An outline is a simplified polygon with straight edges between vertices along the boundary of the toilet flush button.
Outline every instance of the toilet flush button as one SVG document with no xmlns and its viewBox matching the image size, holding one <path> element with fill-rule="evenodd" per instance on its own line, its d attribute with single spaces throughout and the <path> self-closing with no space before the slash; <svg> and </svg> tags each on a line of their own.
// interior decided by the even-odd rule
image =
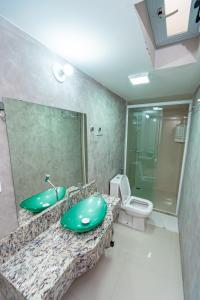
<svg viewBox="0 0 200 300">
<path fill-rule="evenodd" d="M 88 218 L 82 218 L 81 222 L 84 224 L 88 224 L 90 221 L 90 219 Z"/>
</svg>

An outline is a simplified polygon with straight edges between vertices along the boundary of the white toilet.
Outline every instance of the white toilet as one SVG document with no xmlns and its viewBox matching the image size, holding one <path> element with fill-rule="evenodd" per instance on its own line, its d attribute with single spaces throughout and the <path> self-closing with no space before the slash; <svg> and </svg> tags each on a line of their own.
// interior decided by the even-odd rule
<svg viewBox="0 0 200 300">
<path fill-rule="evenodd" d="M 112 196 L 121 197 L 122 201 L 121 208 L 118 221 L 123 224 L 125 224 L 137 230 L 144 231 L 145 231 L 145 221 L 147 217 L 151 214 L 153 209 L 153 205 L 152 202 L 144 199 L 133 196 L 131 196 L 131 192 L 128 177 L 125 175 L 116 175 L 110 182 L 110 195 Z"/>
</svg>

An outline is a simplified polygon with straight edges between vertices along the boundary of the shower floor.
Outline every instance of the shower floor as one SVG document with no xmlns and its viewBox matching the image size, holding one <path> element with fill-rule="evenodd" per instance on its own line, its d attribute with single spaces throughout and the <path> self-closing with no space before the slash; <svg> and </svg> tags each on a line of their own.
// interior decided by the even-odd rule
<svg viewBox="0 0 200 300">
<path fill-rule="evenodd" d="M 172 214 L 176 214 L 176 210 L 177 200 L 176 193 L 174 193 L 158 190 L 154 190 L 152 193 L 152 190 L 144 189 L 139 189 L 141 190 L 137 190 L 134 194 L 139 197 L 147 199 L 153 202 L 154 208 L 155 210 L 166 213 Z"/>
</svg>

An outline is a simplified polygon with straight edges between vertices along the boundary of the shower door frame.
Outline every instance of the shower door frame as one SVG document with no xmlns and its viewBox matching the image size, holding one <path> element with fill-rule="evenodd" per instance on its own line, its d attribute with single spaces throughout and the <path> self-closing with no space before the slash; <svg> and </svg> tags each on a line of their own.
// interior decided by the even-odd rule
<svg viewBox="0 0 200 300">
<path fill-rule="evenodd" d="M 181 170 L 179 181 L 179 184 L 177 198 L 176 211 L 175 215 L 177 216 L 179 211 L 180 202 L 182 186 L 183 182 L 184 173 L 186 160 L 188 148 L 191 122 L 192 108 L 192 103 L 193 103 L 192 99 L 187 99 L 189 100 L 183 100 L 177 101 L 177 100 L 165 102 L 157 102 L 141 104 L 129 105 L 127 105 L 126 110 L 126 118 L 125 135 L 124 156 L 124 174 L 126 174 L 127 154 L 127 145 L 128 139 L 127 141 L 128 133 L 128 123 L 129 109 L 151 107 L 157 106 L 161 106 L 184 105 L 188 105 L 188 120 L 186 133 L 184 150 L 183 154 Z"/>
</svg>

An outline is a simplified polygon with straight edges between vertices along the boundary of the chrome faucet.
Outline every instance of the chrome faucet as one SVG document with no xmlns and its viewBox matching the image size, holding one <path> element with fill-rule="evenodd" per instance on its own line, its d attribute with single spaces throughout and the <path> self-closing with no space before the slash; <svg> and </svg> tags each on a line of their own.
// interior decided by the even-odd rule
<svg viewBox="0 0 200 300">
<path fill-rule="evenodd" d="M 45 183 L 48 183 L 52 186 L 56 193 L 56 198 L 58 202 L 58 193 L 57 189 L 54 184 L 50 181 L 50 176 L 51 175 L 47 174 L 45 176 Z"/>
</svg>

